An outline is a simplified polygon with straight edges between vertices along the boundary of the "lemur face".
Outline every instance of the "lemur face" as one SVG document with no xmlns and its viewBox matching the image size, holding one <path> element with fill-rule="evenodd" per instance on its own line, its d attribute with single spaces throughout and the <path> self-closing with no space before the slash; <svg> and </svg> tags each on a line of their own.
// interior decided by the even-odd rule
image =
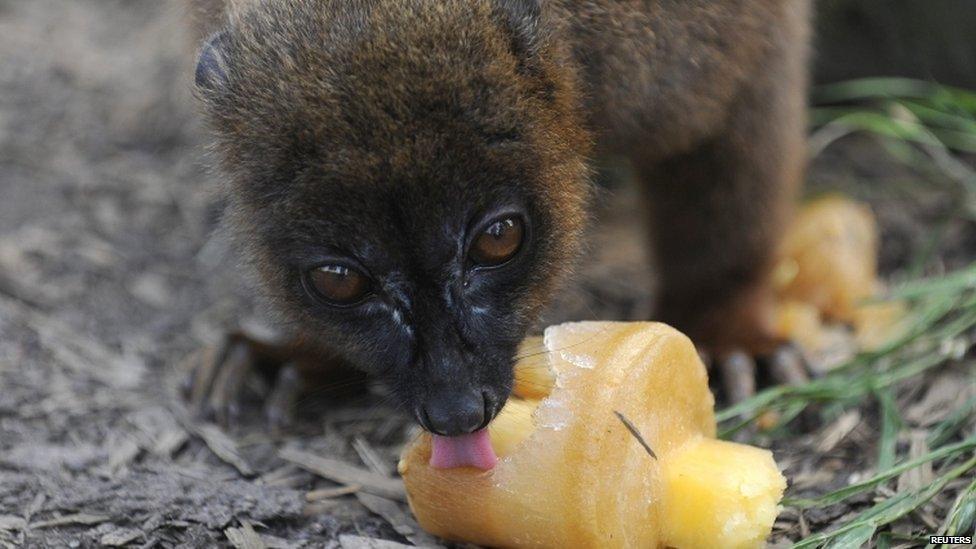
<svg viewBox="0 0 976 549">
<path fill-rule="evenodd" d="M 588 190 L 585 163 L 587 139 L 578 128 L 576 104 L 564 99 L 571 80 L 557 71 L 556 54 L 526 41 L 492 2 L 408 2 L 387 12 L 375 6 L 358 14 L 328 9 L 328 1 L 291 0 L 307 17 L 288 17 L 288 25 L 300 20 L 302 28 L 288 28 L 269 2 L 241 15 L 204 47 L 197 70 L 197 84 L 215 134 L 217 161 L 229 184 L 230 219 L 265 292 L 305 338 L 388 380 L 399 401 L 427 430 L 449 436 L 485 427 L 503 405 L 511 389 L 516 348 L 576 252 Z"/>
<path fill-rule="evenodd" d="M 430 174 L 422 181 L 408 181 L 389 169 L 389 184 L 353 182 L 347 185 L 307 175 L 300 191 L 269 227 L 254 236 L 267 244 L 259 263 L 272 262 L 284 275 L 266 282 L 297 321 L 303 333 L 320 337 L 323 345 L 336 347 L 356 364 L 388 380 L 402 404 L 430 431 L 451 435 L 472 431 L 487 424 L 504 402 L 512 386 L 512 366 L 516 348 L 535 315 L 524 306 L 543 281 L 551 223 L 529 191 L 491 180 L 500 173 L 486 160 L 482 175 L 442 169 L 449 174 L 433 182 Z"/>
</svg>

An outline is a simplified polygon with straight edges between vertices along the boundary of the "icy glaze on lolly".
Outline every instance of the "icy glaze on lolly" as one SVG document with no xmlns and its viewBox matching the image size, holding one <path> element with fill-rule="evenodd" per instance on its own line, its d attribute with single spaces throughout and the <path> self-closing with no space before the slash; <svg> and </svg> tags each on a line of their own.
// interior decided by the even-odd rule
<svg viewBox="0 0 976 549">
<path fill-rule="evenodd" d="M 583 322 L 550 327 L 544 335 L 544 347 L 518 364 L 517 373 L 532 369 L 532 376 L 516 374 L 523 386 L 489 428 L 498 463 L 490 472 L 474 468 L 438 469 L 430 467 L 431 437 L 423 435 L 404 450 L 400 465 L 411 507 L 423 528 L 441 537 L 499 547 L 759 547 L 770 531 L 785 484 L 768 451 L 714 440 L 715 423 L 705 369 L 690 341 L 674 329 L 658 323 Z M 613 412 L 620 412 L 632 422 L 658 458 L 651 457 Z M 551 391 L 543 401 L 523 397 L 541 393 Z"/>
</svg>

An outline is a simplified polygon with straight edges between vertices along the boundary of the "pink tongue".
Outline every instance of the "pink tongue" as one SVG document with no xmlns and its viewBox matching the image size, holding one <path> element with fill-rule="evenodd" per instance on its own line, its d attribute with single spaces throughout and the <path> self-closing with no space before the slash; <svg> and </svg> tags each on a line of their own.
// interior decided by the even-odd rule
<svg viewBox="0 0 976 549">
<path fill-rule="evenodd" d="M 497 459 L 490 442 L 490 438 L 487 429 L 482 429 L 473 433 L 451 437 L 432 435 L 432 451 L 429 465 L 434 468 L 441 469 L 470 466 L 485 470 L 490 470 L 495 466 Z"/>
</svg>

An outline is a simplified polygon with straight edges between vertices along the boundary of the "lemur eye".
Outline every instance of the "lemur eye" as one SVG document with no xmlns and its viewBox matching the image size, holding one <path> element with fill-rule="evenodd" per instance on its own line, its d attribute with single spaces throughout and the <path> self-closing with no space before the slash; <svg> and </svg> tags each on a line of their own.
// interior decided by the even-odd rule
<svg viewBox="0 0 976 549">
<path fill-rule="evenodd" d="M 506 217 L 493 222 L 479 235 L 475 239 L 469 252 L 470 259 L 479 266 L 495 266 L 506 262 L 516 254 L 522 245 L 524 230 L 523 221 L 517 217 Z"/>
<path fill-rule="evenodd" d="M 337 264 L 327 264 L 312 269 L 305 275 L 306 287 L 319 298 L 333 305 L 344 306 L 356 304 L 370 293 L 372 286 L 367 276 L 352 268 Z"/>
</svg>

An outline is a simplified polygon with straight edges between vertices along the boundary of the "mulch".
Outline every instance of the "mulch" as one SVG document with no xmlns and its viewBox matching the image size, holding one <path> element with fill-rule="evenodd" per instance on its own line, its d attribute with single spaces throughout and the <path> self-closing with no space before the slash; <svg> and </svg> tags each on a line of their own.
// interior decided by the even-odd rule
<svg viewBox="0 0 976 549">
<path fill-rule="evenodd" d="M 260 305 L 251 299 L 225 237 L 214 227 L 220 202 L 201 159 L 203 138 L 189 93 L 190 43 L 176 3 L 111 0 L 0 2 L 0 251 L 0 546 L 388 547 L 439 545 L 411 519 L 394 471 L 399 450 L 416 428 L 387 404 L 381 389 L 331 402 L 302 401 L 296 426 L 281 432 L 268 431 L 254 407 L 230 430 L 190 418 L 177 395 L 183 361 L 199 348 L 215 344 L 226 330 L 260 321 Z M 609 183 L 597 217 L 604 217 L 574 284 L 547 313 L 545 322 L 590 318 L 643 319 L 650 309 L 650 274 L 633 189 Z M 873 202 L 885 229 L 884 264 L 889 271 L 903 265 L 924 237 L 926 225 L 948 206 L 938 196 L 915 201 L 879 193 L 851 181 L 914 176 L 877 159 L 881 152 L 856 139 L 824 154 L 811 173 L 812 189 L 839 188 Z M 878 412 L 867 403 L 822 425 L 800 425 L 795 437 L 770 442 L 799 495 L 845 484 L 869 472 Z M 898 394 L 913 411 L 904 444 L 911 446 L 942 409 L 961 376 L 962 364 Z M 780 542 L 826 528 L 852 511 L 849 505 L 781 516 L 774 535 Z M 964 225 L 949 228 L 942 253 L 946 267 L 973 259 L 974 228 Z M 950 502 L 938 497 L 898 528 L 925 531 Z M 931 471 L 898 482 L 921 483 Z"/>
</svg>

